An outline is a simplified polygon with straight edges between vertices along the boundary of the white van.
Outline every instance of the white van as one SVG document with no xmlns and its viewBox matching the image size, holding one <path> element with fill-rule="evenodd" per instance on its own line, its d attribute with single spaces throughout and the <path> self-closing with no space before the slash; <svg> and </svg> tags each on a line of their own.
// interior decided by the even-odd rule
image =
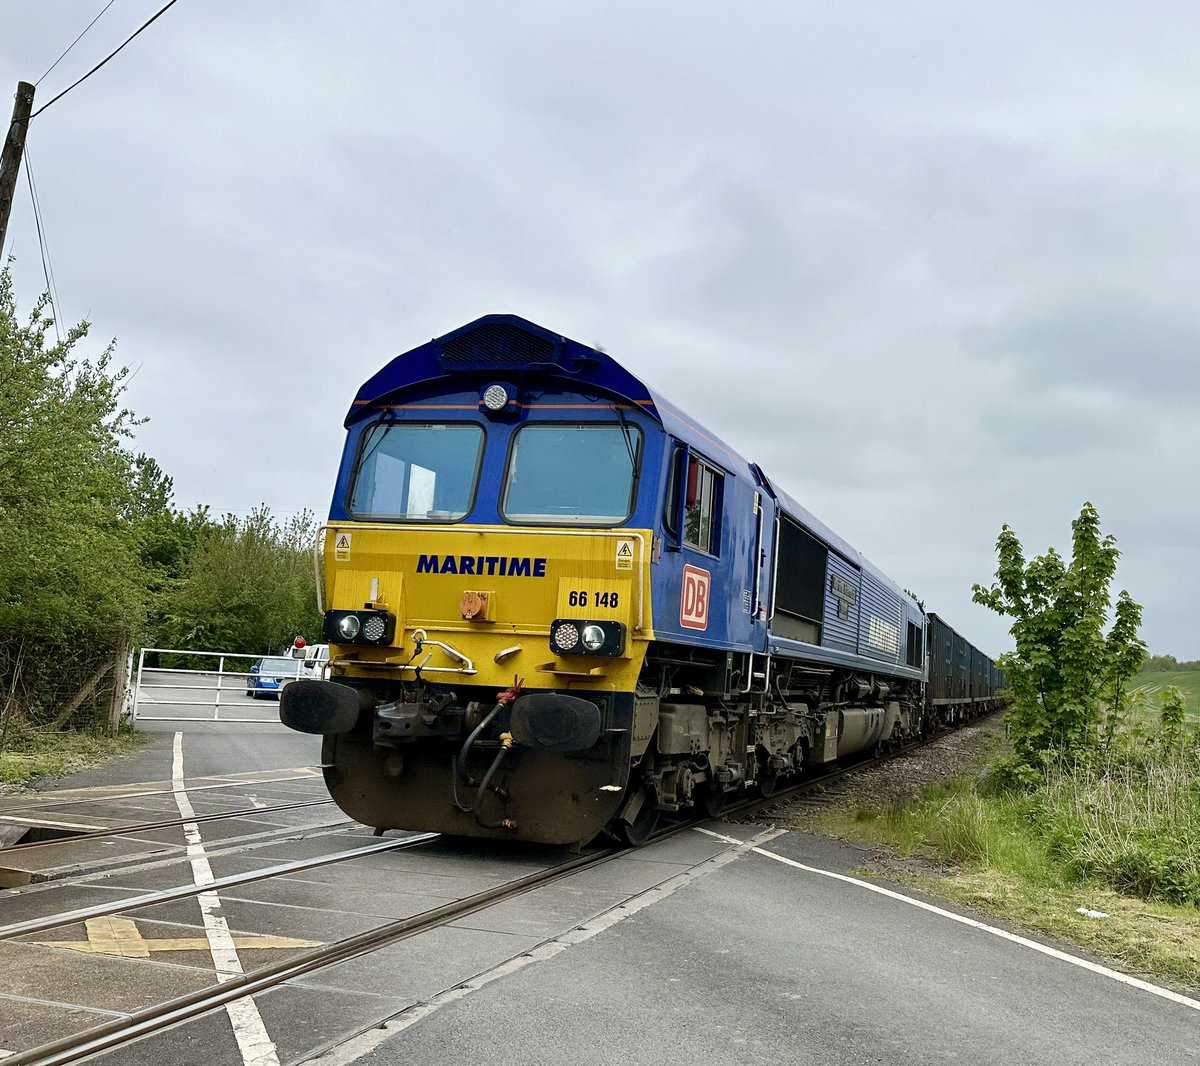
<svg viewBox="0 0 1200 1066">
<path fill-rule="evenodd" d="M 294 645 L 289 651 L 290 658 L 302 660 L 303 676 L 318 679 L 324 679 L 326 666 L 330 657 L 329 644 L 322 644 L 310 645 L 306 644 L 298 647 Z"/>
</svg>

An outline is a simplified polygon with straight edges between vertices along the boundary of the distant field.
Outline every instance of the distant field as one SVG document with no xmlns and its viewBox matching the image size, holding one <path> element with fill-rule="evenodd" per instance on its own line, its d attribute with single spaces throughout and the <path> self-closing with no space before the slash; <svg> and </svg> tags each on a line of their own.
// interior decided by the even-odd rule
<svg viewBox="0 0 1200 1066">
<path fill-rule="evenodd" d="M 1147 710 L 1156 715 L 1160 707 L 1161 695 L 1164 688 L 1173 685 L 1178 687 L 1183 693 L 1186 700 L 1186 708 L 1189 718 L 1200 716 L 1200 671 L 1178 671 L 1174 672 L 1141 672 L 1133 679 L 1132 690 L 1145 692 Z"/>
</svg>

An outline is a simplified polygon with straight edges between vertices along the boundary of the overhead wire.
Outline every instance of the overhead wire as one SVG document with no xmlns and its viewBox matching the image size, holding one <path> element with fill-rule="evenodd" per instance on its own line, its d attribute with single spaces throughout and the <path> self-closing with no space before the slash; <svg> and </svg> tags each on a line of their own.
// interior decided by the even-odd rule
<svg viewBox="0 0 1200 1066">
<path fill-rule="evenodd" d="M 25 169 L 29 186 L 47 291 L 53 313 L 53 321 L 58 342 L 62 345 L 63 337 L 60 321 L 61 317 L 61 304 L 58 297 L 39 199 L 33 174 L 31 161 L 27 145 L 25 151 Z"/>
<path fill-rule="evenodd" d="M 67 48 L 43 74 L 34 84 L 38 86 L 43 79 L 57 66 L 109 8 L 111 7 L 115 0 L 108 0 L 108 2 L 104 7 L 92 20 Z"/>
<path fill-rule="evenodd" d="M 175 4 L 179 0 L 170 0 L 165 5 L 133 33 L 116 49 L 80 78 L 50 100 L 31 115 L 30 119 L 37 117 L 50 106 L 89 78 L 111 60 L 125 47 Z"/>
</svg>

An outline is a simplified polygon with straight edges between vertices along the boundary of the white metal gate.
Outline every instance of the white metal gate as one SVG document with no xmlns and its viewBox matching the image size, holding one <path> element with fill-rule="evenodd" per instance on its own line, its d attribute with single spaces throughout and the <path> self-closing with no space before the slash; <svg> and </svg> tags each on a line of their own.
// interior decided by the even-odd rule
<svg viewBox="0 0 1200 1066">
<path fill-rule="evenodd" d="M 324 675 L 325 663 L 314 659 L 291 658 L 285 655 L 261 656 L 222 652 L 205 652 L 176 649 L 145 648 L 140 651 L 136 675 L 131 686 L 133 695 L 131 715 L 134 721 L 210 721 L 255 723 L 279 722 L 278 712 L 266 717 L 257 711 L 259 697 L 277 699 L 283 687 L 291 681 L 304 678 L 321 679 Z M 145 667 L 146 656 L 153 653 L 161 655 L 186 656 L 191 660 L 212 661 L 210 668 Z"/>
</svg>

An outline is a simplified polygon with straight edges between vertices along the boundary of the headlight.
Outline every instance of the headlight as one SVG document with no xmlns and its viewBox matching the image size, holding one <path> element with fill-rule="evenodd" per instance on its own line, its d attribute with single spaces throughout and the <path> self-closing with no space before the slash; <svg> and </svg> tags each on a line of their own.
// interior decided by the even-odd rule
<svg viewBox="0 0 1200 1066">
<path fill-rule="evenodd" d="M 487 385 L 480 390 L 478 403 L 480 411 L 491 420 L 515 418 L 521 413 L 520 395 L 515 386 L 501 382 L 495 382 Z"/>
<path fill-rule="evenodd" d="M 551 623 L 549 644 L 551 651 L 557 654 L 619 656 L 624 655 L 625 633 L 625 624 L 620 622 L 570 619 L 556 619 Z"/>
<path fill-rule="evenodd" d="M 508 391 L 503 385 L 493 384 L 486 389 L 483 395 L 483 402 L 486 408 L 491 411 L 499 411 L 508 403 L 509 399 Z"/>
<path fill-rule="evenodd" d="M 551 635 L 552 646 L 561 651 L 570 651 L 576 647 L 579 641 L 579 635 L 578 628 L 570 622 L 556 622 L 552 628 Z"/>
<path fill-rule="evenodd" d="M 323 635 L 325 643 L 346 644 L 391 645 L 396 631 L 396 617 L 389 612 L 366 609 L 357 611 L 333 610 L 327 611 L 324 618 Z"/>
<path fill-rule="evenodd" d="M 378 615 L 374 615 L 366 619 L 362 626 L 362 632 L 363 636 L 366 640 L 374 643 L 379 641 L 384 635 L 386 628 L 386 620 Z"/>
</svg>

